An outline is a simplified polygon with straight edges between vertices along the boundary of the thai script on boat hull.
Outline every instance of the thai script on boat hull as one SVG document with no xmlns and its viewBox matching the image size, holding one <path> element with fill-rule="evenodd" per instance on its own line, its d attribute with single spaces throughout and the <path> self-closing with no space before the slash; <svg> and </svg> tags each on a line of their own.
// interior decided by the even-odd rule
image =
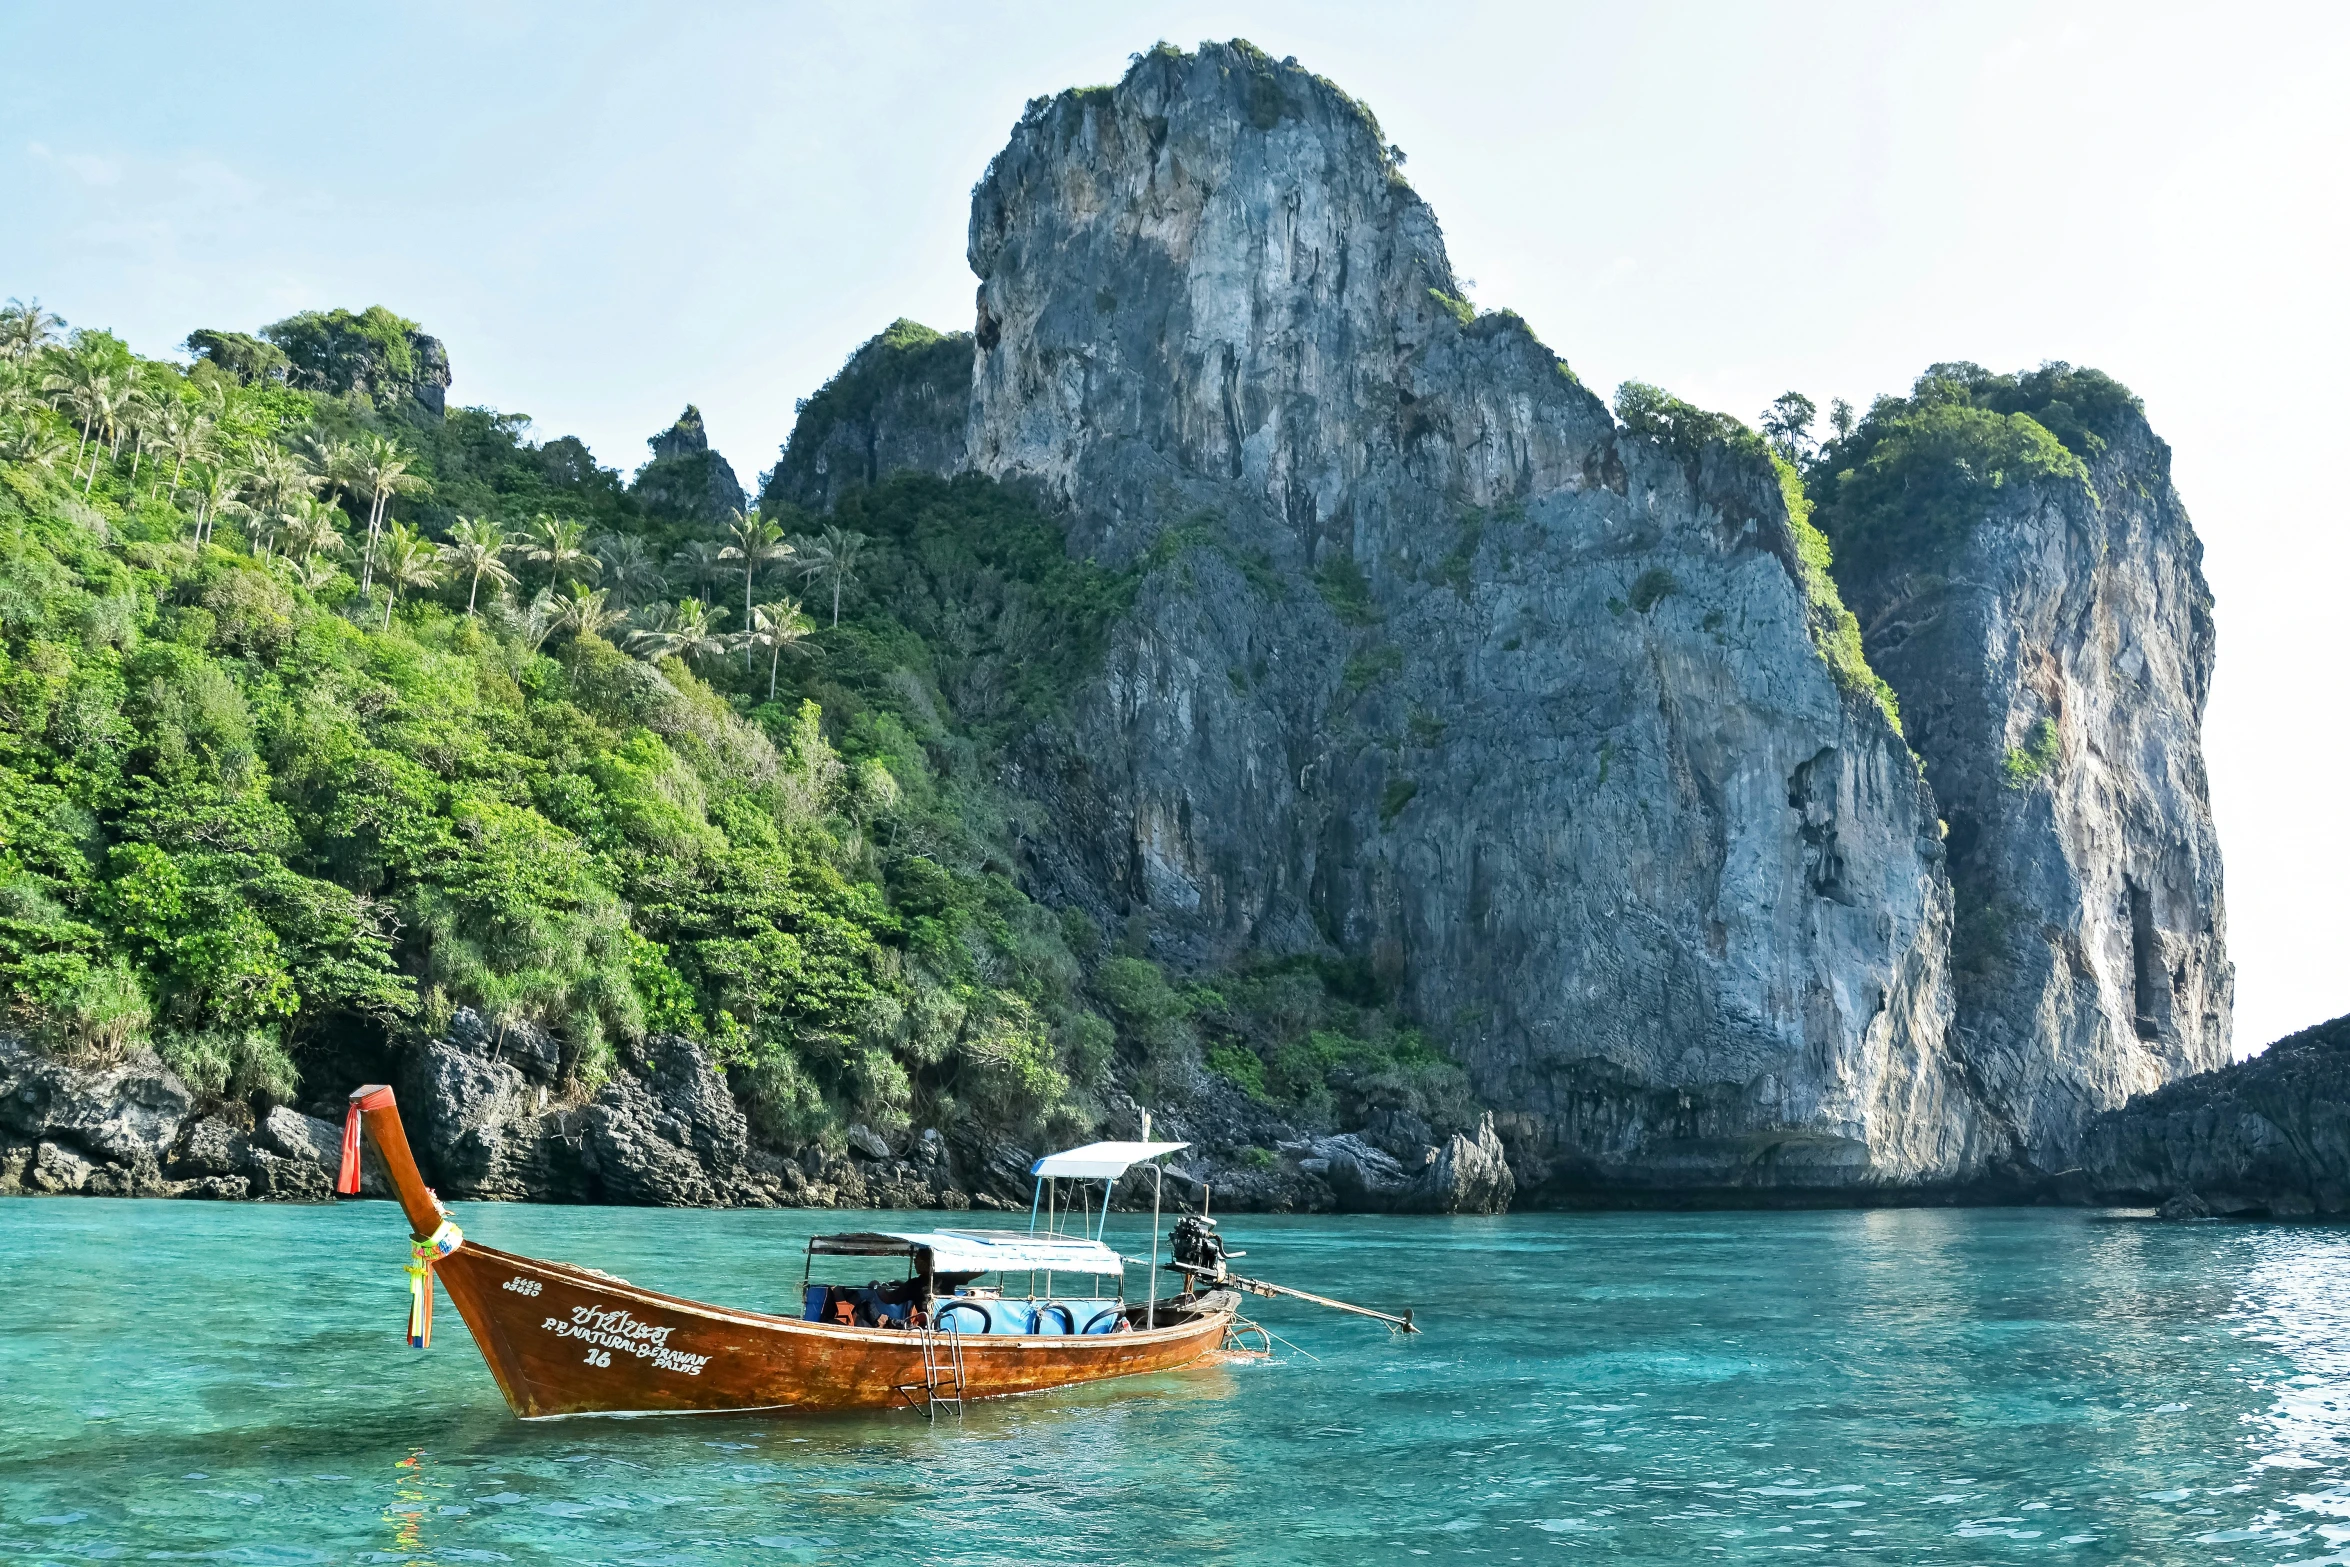
<svg viewBox="0 0 2350 1567">
<path fill-rule="evenodd" d="M 541 1327 L 561 1337 L 579 1340 L 600 1350 L 629 1354 L 652 1362 L 655 1368 L 699 1377 L 710 1356 L 669 1348 L 666 1341 L 675 1328 L 638 1321 L 626 1308 L 603 1310 L 588 1306 L 574 1307 L 568 1320 L 548 1316 Z M 595 1364 L 609 1364 L 604 1360 L 595 1360 Z"/>
</svg>

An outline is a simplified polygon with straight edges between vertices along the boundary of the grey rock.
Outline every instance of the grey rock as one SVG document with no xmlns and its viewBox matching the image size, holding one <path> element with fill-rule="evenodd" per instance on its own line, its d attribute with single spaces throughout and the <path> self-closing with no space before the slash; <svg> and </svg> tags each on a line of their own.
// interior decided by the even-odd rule
<svg viewBox="0 0 2350 1567">
<path fill-rule="evenodd" d="M 1413 1182 L 1412 1190 L 1398 1206 L 1399 1211 L 1457 1214 L 1497 1214 L 1507 1212 L 1516 1191 L 1516 1181 L 1490 1113 L 1482 1117 L 1474 1135 L 1454 1133 Z"/>
<path fill-rule="evenodd" d="M 386 347 L 352 321 L 336 322 L 331 315 L 320 313 L 290 318 L 263 329 L 263 336 L 287 355 L 286 380 L 297 389 L 333 394 L 362 393 L 382 405 L 410 399 L 436 418 L 445 415 L 446 393 L 453 377 L 443 341 L 415 329 L 406 333 L 407 366 L 396 365 Z"/>
<path fill-rule="evenodd" d="M 2170 1221 L 2204 1219 L 2212 1216 L 2210 1207 L 2194 1192 L 2183 1192 L 2170 1198 L 2158 1208 L 2156 1216 L 2161 1219 Z"/>
<path fill-rule="evenodd" d="M 425 1040 L 404 1059 L 396 1089 L 404 1123 L 421 1169 L 441 1194 L 451 1198 L 510 1200 L 567 1195 L 553 1176 L 554 1143 L 560 1140 L 560 1123 L 543 1115 L 545 1093 L 527 1082 L 519 1068 L 480 1053 L 481 1036 L 466 1031 L 459 1039 Z"/>
<path fill-rule="evenodd" d="M 167 1171 L 173 1178 L 198 1179 L 232 1176 L 244 1168 L 252 1144 L 242 1131 L 216 1115 L 190 1119 L 172 1149 L 167 1162 Z"/>
<path fill-rule="evenodd" d="M 254 1140 L 281 1157 L 318 1164 L 333 1173 L 340 1165 L 341 1132 L 338 1128 L 324 1120 L 303 1114 L 287 1106 L 275 1106 L 256 1124 Z"/>
<path fill-rule="evenodd" d="M 544 1086 L 555 1082 L 562 1066 L 562 1042 L 546 1030 L 524 1020 L 495 1025 L 471 1007 L 455 1010 L 443 1035 L 447 1043 L 483 1059 L 512 1065 L 527 1081 Z"/>
<path fill-rule="evenodd" d="M 2264 1213 L 2278 1217 L 2350 1214 L 2350 1016 L 2289 1036 L 2248 1060 L 2171 1083 L 2092 1119 L 2082 1139 L 2080 1163 L 2090 1189 L 2103 1201 L 2125 1204 L 2161 1203 L 2179 1192 L 2195 1193 L 2213 1213 Z"/>
<path fill-rule="evenodd" d="M 888 1142 L 864 1123 L 853 1123 L 846 1129 L 845 1138 L 852 1151 L 868 1159 L 883 1160 L 892 1156 Z"/>
<path fill-rule="evenodd" d="M 963 468 L 973 361 L 970 334 L 940 334 L 902 319 L 860 347 L 837 375 L 805 403 L 762 496 L 764 506 L 789 503 L 818 510 L 828 509 L 850 490 L 902 469 L 949 475 Z"/>
<path fill-rule="evenodd" d="M 24 1182 L 28 1189 L 47 1194 L 66 1194 L 83 1192 L 90 1184 L 97 1168 L 77 1150 L 55 1142 L 43 1141 L 38 1146 Z"/>
<path fill-rule="evenodd" d="M 203 1200 L 243 1200 L 251 1195 L 250 1184 L 246 1177 L 234 1175 L 201 1177 L 178 1183 L 177 1195 L 185 1198 Z"/>
<path fill-rule="evenodd" d="M 1371 1112 L 1362 1133 L 1366 1140 L 1397 1159 L 1421 1163 L 1424 1150 L 1433 1144 L 1437 1134 L 1427 1121 L 1418 1115 L 1391 1107 L 1380 1107 Z"/>
<path fill-rule="evenodd" d="M 1116 88 L 1034 102 L 974 195 L 968 258 L 981 281 L 965 462 L 1065 508 L 1074 554 L 1151 568 L 1098 676 L 1022 754 L 1011 783 L 1062 830 L 1032 846 L 1035 883 L 1108 925 L 1147 929 L 1152 954 L 1185 965 L 1337 947 L 1396 979 L 1413 1014 L 1447 1021 L 1480 1098 L 1516 1112 L 1495 1133 L 1565 1190 L 1584 1185 L 1894 1186 L 1969 1178 L 1999 1146 L 1949 1037 L 1949 899 L 1932 801 L 1900 737 L 1872 702 L 1841 691 L 1813 642 L 1790 521 L 1769 468 L 1717 445 L 1688 459 L 1632 437 L 1513 316 L 1460 319 L 1440 232 L 1363 109 L 1319 79 L 1234 46 L 1145 56 Z M 1828 1142 L 1840 1157 L 1755 1162 L 1733 1152 L 1752 1137 Z"/>
<path fill-rule="evenodd" d="M 2088 459 L 2094 497 L 2073 481 L 2005 485 L 1945 562 L 1905 550 L 1897 564 L 1844 575 L 1873 667 L 1897 689 L 1907 730 L 1947 820 L 1956 916 L 1955 1023 L 1969 1075 L 2009 1163 L 2052 1172 L 2071 1165 L 2089 1118 L 2170 1080 L 2222 1066 L 2230 1057 L 2233 969 L 2226 955 L 2221 863 L 2206 787 L 2199 732 L 2215 659 L 2212 599 L 2200 568 L 2202 548 L 2170 480 L 2170 452 L 2135 410 L 2122 411 Z M 2058 742 L 2053 762 L 2031 777 L 2008 760 L 2026 757 L 2043 723 Z"/>
<path fill-rule="evenodd" d="M 630 493 L 647 509 L 677 519 L 716 523 L 746 506 L 745 492 L 729 463 L 710 446 L 700 409 L 690 403 L 670 429 L 648 440 L 653 457 L 637 474 Z"/>
<path fill-rule="evenodd" d="M 47 1055 L 17 1039 L 0 1036 L 0 1131 L 28 1140 L 68 1143 L 102 1165 L 119 1166 L 133 1189 L 161 1181 L 160 1161 L 169 1150 L 194 1102 L 187 1086 L 150 1053 L 140 1050 L 118 1065 L 87 1069 Z"/>
<path fill-rule="evenodd" d="M 765 1187 L 753 1178 L 746 1117 L 697 1044 L 677 1036 L 653 1036 L 631 1069 L 615 1075 L 581 1116 L 595 1179 L 605 1201 L 663 1206 L 734 1206 L 765 1199 Z"/>
<path fill-rule="evenodd" d="M 0 1138 L 0 1195 L 14 1195 L 23 1192 L 26 1178 L 37 1150 L 37 1145 Z"/>
<path fill-rule="evenodd" d="M 1279 1150 L 1295 1159 L 1300 1171 L 1327 1184 L 1341 1212 L 1390 1212 L 1409 1187 L 1410 1178 L 1400 1161 L 1352 1133 L 1282 1143 Z"/>
</svg>

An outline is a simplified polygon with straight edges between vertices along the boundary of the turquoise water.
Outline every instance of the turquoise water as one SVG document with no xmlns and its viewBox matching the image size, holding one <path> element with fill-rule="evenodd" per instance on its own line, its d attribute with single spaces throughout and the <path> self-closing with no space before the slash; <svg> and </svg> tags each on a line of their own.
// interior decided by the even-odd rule
<svg viewBox="0 0 2350 1567">
<path fill-rule="evenodd" d="M 1428 1332 L 1415 1340 L 1301 1305 L 1262 1303 L 1261 1319 L 1287 1340 L 1274 1359 L 973 1407 L 959 1426 L 906 1416 L 514 1422 L 446 1301 L 433 1350 L 403 1346 L 403 1231 L 392 1208 L 0 1200 L 0 1561 L 771 1563 L 932 1562 L 1784 1561 L 1792 1551 L 1918 1562 L 2350 1563 L 2350 1230 L 2143 1223 L 2055 1210 L 1514 1217 L 1495 1220 L 1230 1218 L 1252 1272 L 1373 1304 L 1415 1305 Z M 485 1242 L 605 1267 L 646 1285 L 749 1306 L 794 1296 L 808 1233 L 880 1222 L 870 1215 L 471 1207 L 459 1219 Z"/>
</svg>

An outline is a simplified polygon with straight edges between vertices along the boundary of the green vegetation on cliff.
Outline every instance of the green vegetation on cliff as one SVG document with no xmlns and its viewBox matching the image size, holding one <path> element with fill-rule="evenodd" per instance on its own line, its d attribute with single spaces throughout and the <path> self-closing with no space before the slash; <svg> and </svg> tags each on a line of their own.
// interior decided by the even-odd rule
<svg viewBox="0 0 2350 1567">
<path fill-rule="evenodd" d="M 1907 398 L 1880 397 L 1856 426 L 1830 440 L 1807 465 L 1806 480 L 1819 502 L 1818 516 L 1850 580 L 1909 571 L 1940 572 L 1993 501 L 2012 488 L 2035 484 L 2094 498 L 2086 462 L 2104 450 L 2119 421 L 2137 414 L 2138 400 L 2110 376 L 2056 362 L 2029 373 L 1997 375 L 1969 362 L 1937 364 L 1920 377 Z"/>
<path fill-rule="evenodd" d="M 1858 620 L 1845 605 L 1832 572 L 1833 554 L 1829 537 L 1813 524 L 1814 503 L 1807 494 L 1803 477 L 1786 453 L 1734 417 L 1697 408 L 1651 384 L 1628 381 L 1618 388 L 1615 415 L 1632 434 L 1673 454 L 1694 472 L 1709 448 L 1722 450 L 1733 460 L 1769 469 L 1783 501 L 1793 546 L 1798 583 L 1805 596 L 1808 626 L 1815 648 L 1842 690 L 1875 702 L 1897 733 L 1901 731 L 1898 701 L 1891 687 L 1871 670 L 1862 647 Z M 1633 603 L 1644 612 L 1662 592 L 1653 594 L 1646 605 L 1636 583 Z"/>
<path fill-rule="evenodd" d="M 1176 985 L 1078 913 L 1039 907 L 1017 885 L 996 760 L 1091 670 L 1137 579 L 1068 558 L 1058 524 L 992 482 L 902 475 L 849 493 L 825 520 L 781 508 L 719 526 L 647 506 L 576 440 L 527 441 L 523 416 L 431 408 L 356 374 L 340 391 L 290 385 L 317 345 L 297 332 L 199 334 L 193 366 L 139 359 L 117 340 L 18 307 L 0 322 L 0 990 L 10 1025 L 72 1052 L 105 1055 L 146 1040 L 207 1093 L 287 1100 L 313 1079 L 379 1067 L 461 1005 L 550 1028 L 563 1043 L 566 1091 L 585 1094 L 615 1068 L 614 1041 L 674 1030 L 707 1042 L 768 1137 L 790 1146 L 833 1140 L 850 1119 L 1072 1137 L 1091 1125 L 1118 1070 L 1140 1086 L 1180 1086 L 1208 1039 L 1245 1040 L 1275 1063 L 1289 1100 L 1310 1109 L 1381 1061 L 1387 1097 L 1432 1106 L 1458 1095 L 1458 1068 L 1380 1045 L 1391 1025 L 1312 979 L 1313 1000 L 1280 991 L 1270 1015 L 1201 985 Z M 315 316 L 320 342 L 416 333 L 386 311 Z M 1317 1080 L 1280 1052 L 1337 1024 L 1353 1027 Z"/>
</svg>

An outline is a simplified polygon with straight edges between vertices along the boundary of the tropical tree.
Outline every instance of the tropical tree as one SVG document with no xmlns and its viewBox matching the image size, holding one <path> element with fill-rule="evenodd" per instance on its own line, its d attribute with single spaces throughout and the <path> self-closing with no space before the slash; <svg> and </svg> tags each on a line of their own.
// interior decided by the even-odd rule
<svg viewBox="0 0 2350 1567">
<path fill-rule="evenodd" d="M 440 581 L 441 569 L 438 547 L 416 534 L 403 523 L 390 522 L 381 536 L 382 569 L 387 592 L 383 627 L 388 630 L 391 614 L 404 588 L 427 588 Z"/>
<path fill-rule="evenodd" d="M 641 538 L 631 534 L 604 533 L 591 540 L 591 547 L 602 564 L 601 580 L 609 589 L 615 602 L 627 607 L 633 607 L 649 598 L 665 584 L 665 574 Z"/>
<path fill-rule="evenodd" d="M 360 462 L 360 452 L 352 442 L 335 438 L 313 431 L 304 438 L 301 455 L 324 484 L 329 487 L 329 504 L 339 506 L 341 494 L 351 482 Z"/>
<path fill-rule="evenodd" d="M 470 581 L 466 614 L 475 614 L 480 580 L 487 576 L 497 588 L 511 586 L 518 580 L 501 558 L 517 544 L 492 519 L 459 517 L 453 525 L 445 553 L 458 574 Z"/>
<path fill-rule="evenodd" d="M 92 358 L 75 354 L 45 380 L 42 387 L 77 421 L 79 432 L 75 455 L 74 477 L 80 477 L 80 465 L 94 434 L 101 429 L 112 408 L 115 390 L 111 376 Z"/>
<path fill-rule="evenodd" d="M 362 560 L 361 587 L 364 592 L 371 584 L 377 543 L 385 522 L 389 501 L 397 495 L 422 491 L 428 487 L 422 477 L 410 472 L 410 458 L 393 439 L 370 435 L 355 454 L 349 478 L 356 493 L 366 494 L 370 501 L 366 545 Z"/>
<path fill-rule="evenodd" d="M 601 574 L 601 562 L 586 548 L 584 523 L 541 513 L 531 523 L 524 536 L 526 559 L 546 566 L 550 590 L 570 580 L 575 586 L 581 579 L 593 579 Z"/>
<path fill-rule="evenodd" d="M 317 593 L 344 574 L 325 553 L 316 553 L 287 563 L 287 568 L 294 581 L 310 592 Z"/>
<path fill-rule="evenodd" d="M 58 333 L 66 324 L 61 318 L 43 308 L 37 296 L 28 303 L 11 298 L 0 312 L 0 359 L 22 362 L 31 360 L 57 341 Z"/>
<path fill-rule="evenodd" d="M 838 627 L 842 591 L 847 584 L 858 581 L 854 566 L 862 547 L 867 541 L 865 536 L 833 525 L 826 528 L 819 537 L 796 541 L 795 552 L 798 568 L 806 577 L 830 585 L 832 602 L 832 626 Z"/>
<path fill-rule="evenodd" d="M 739 510 L 731 512 L 726 527 L 727 542 L 719 552 L 719 560 L 741 562 L 744 579 L 744 602 L 746 624 L 754 617 L 753 580 L 762 565 L 787 563 L 795 553 L 793 545 L 785 540 L 779 526 L 755 509 L 747 514 Z M 746 643 L 746 671 L 751 667 L 751 650 Z"/>
<path fill-rule="evenodd" d="M 671 556 L 670 567 L 672 579 L 689 586 L 705 603 L 709 602 L 711 586 L 729 576 L 731 567 L 722 559 L 722 546 L 713 541 L 692 540 L 683 545 Z"/>
<path fill-rule="evenodd" d="M 22 414 L 0 422 L 0 460 L 27 466 L 51 468 L 64 449 L 62 438 L 35 415 Z"/>
<path fill-rule="evenodd" d="M 743 636 L 746 649 L 763 649 L 771 652 L 769 699 L 774 700 L 777 680 L 777 668 L 781 654 L 785 649 L 806 654 L 818 651 L 807 639 L 815 629 L 797 601 L 786 600 L 755 606 L 751 613 L 751 630 Z"/>
<path fill-rule="evenodd" d="M 275 514 L 291 511 L 297 500 L 310 498 L 321 482 L 297 457 L 273 443 L 266 443 L 253 455 L 246 485 L 247 494 L 255 506 L 268 513 Z"/>
<path fill-rule="evenodd" d="M 200 547 L 209 540 L 220 511 L 234 505 L 241 476 L 227 461 L 218 461 L 200 468 L 187 487 L 195 502 L 194 535 L 192 542 Z"/>
<path fill-rule="evenodd" d="M 628 637 L 629 646 L 642 658 L 649 662 L 673 655 L 691 659 L 721 656 L 729 650 L 731 639 L 717 629 L 728 613 L 726 609 L 709 607 L 697 599 L 685 598 L 646 614 L 643 625 Z"/>
<path fill-rule="evenodd" d="M 320 502 L 312 495 L 298 497 L 285 519 L 284 537 L 288 553 L 305 562 L 317 555 L 334 556 L 342 551 L 345 542 L 339 528 L 343 516 L 338 508 Z"/>
<path fill-rule="evenodd" d="M 1815 402 L 1799 392 L 1789 390 L 1774 400 L 1761 416 L 1761 429 L 1768 442 L 1782 459 L 1792 464 L 1801 464 L 1811 455 L 1813 444 L 1809 432 L 1817 414 Z"/>
<path fill-rule="evenodd" d="M 575 637 L 600 634 L 625 620 L 625 614 L 609 605 L 609 590 L 599 589 L 591 590 L 575 580 L 569 586 L 569 594 L 552 596 L 549 629 L 568 632 Z"/>
<path fill-rule="evenodd" d="M 175 399 L 165 410 L 159 422 L 159 446 L 173 455 L 175 461 L 170 488 L 172 501 L 176 501 L 183 474 L 188 463 L 208 455 L 212 445 L 213 423 L 201 414 Z"/>
</svg>

